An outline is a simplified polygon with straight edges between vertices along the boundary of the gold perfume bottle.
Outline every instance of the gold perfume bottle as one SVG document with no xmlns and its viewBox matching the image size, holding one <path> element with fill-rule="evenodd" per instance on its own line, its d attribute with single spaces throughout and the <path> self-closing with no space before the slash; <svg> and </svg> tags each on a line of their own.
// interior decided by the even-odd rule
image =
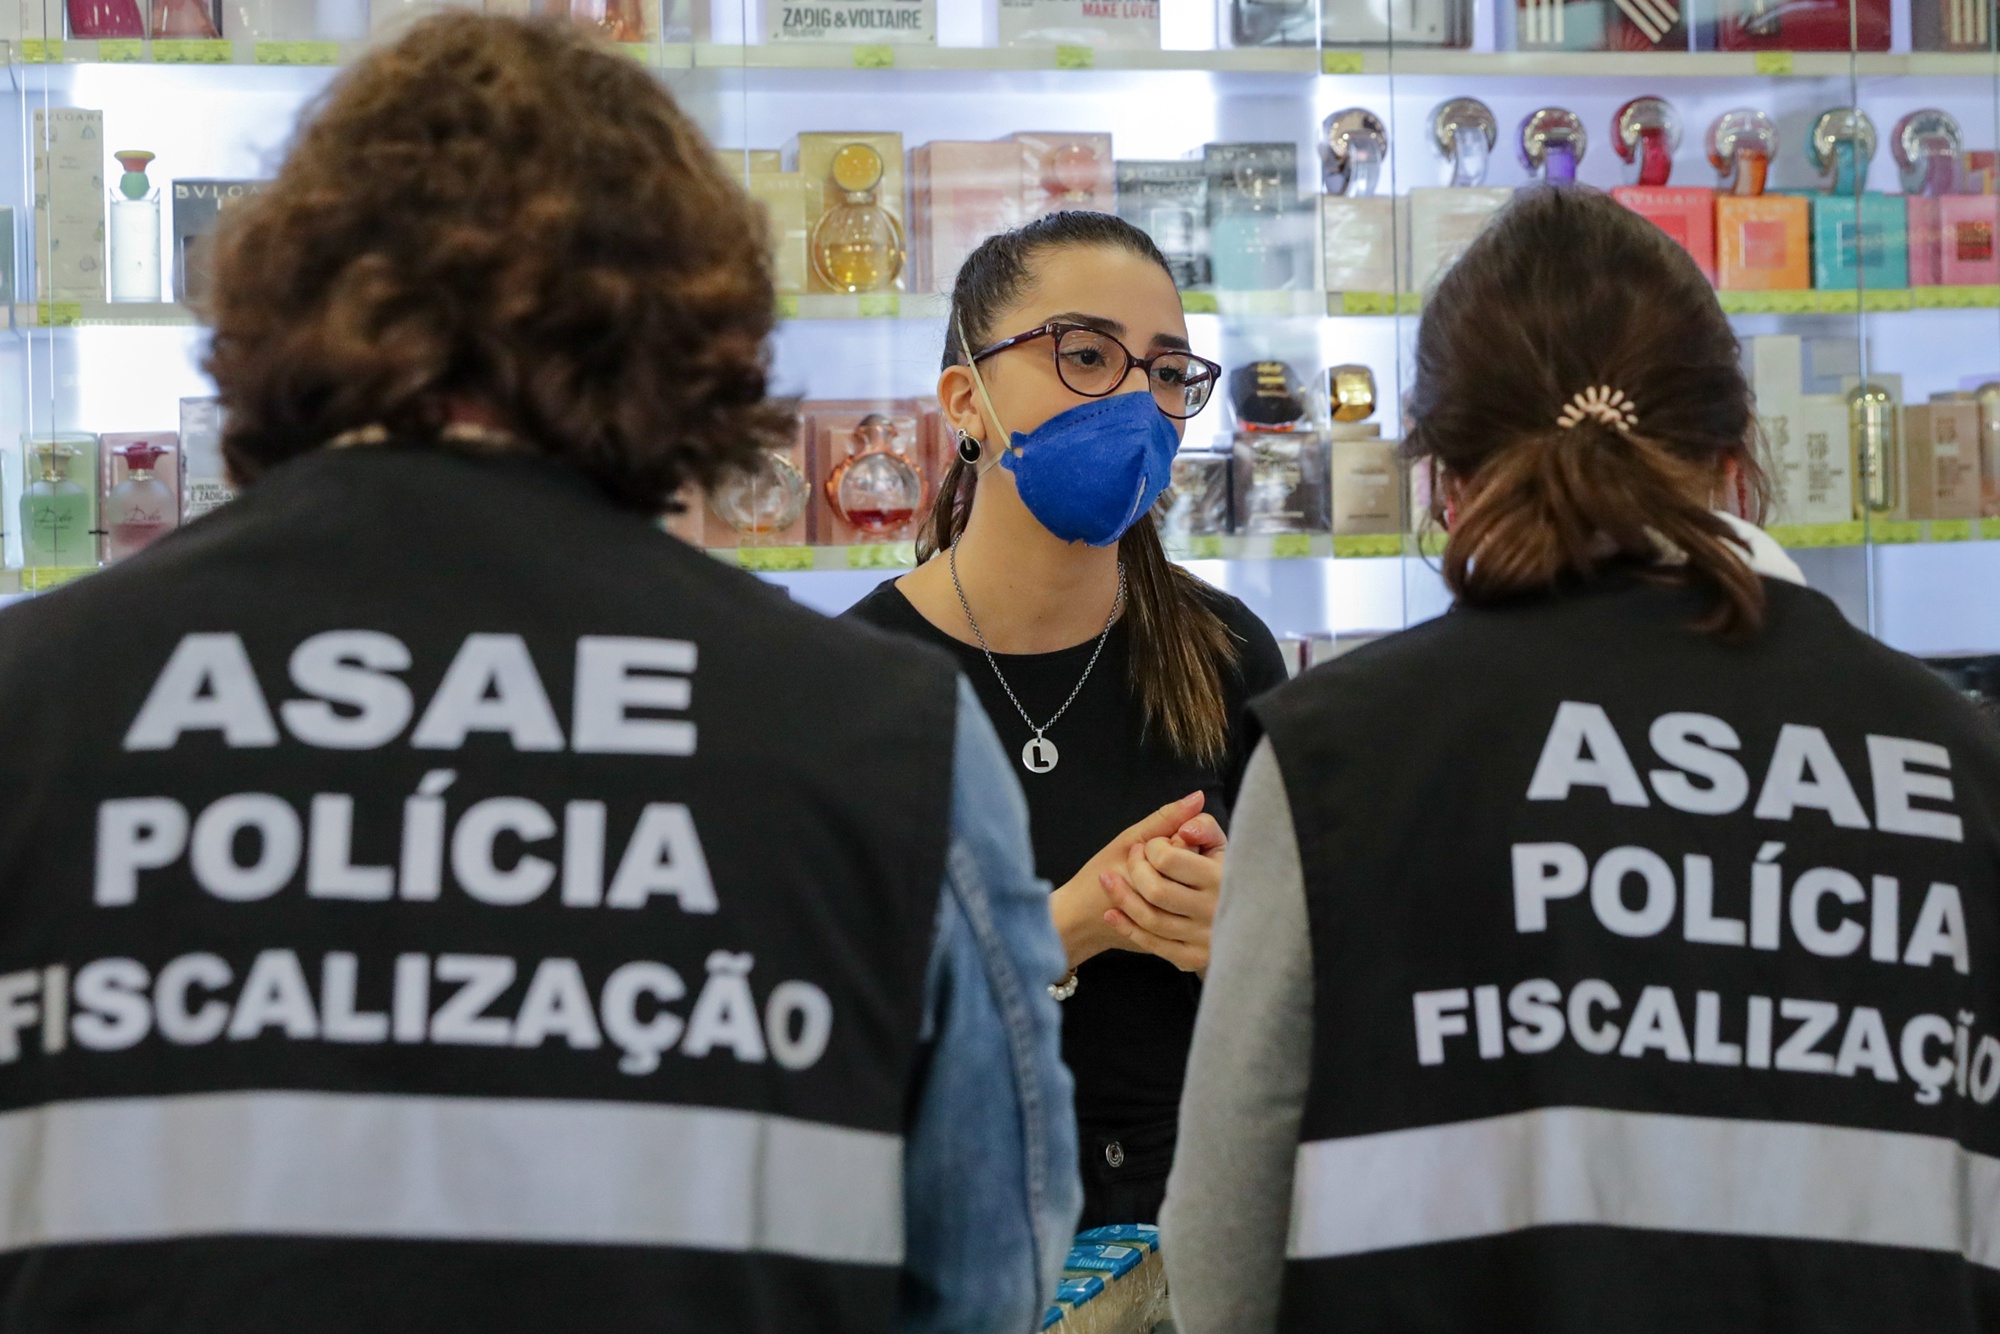
<svg viewBox="0 0 2000 1334">
<path fill-rule="evenodd" d="M 1848 393 L 1853 474 L 1857 481 L 1855 496 L 1855 518 L 1860 519 L 1871 513 L 1884 514 L 1895 510 L 1899 504 L 1900 438 L 1897 403 L 1887 389 L 1879 385 L 1863 382 Z"/>
<path fill-rule="evenodd" d="M 850 143 L 837 150 L 831 163 L 831 181 L 843 198 L 823 212 L 812 234 L 810 253 L 816 276 L 834 291 L 850 293 L 878 292 L 891 289 L 902 271 L 905 253 L 904 233 L 897 219 L 878 204 L 875 192 L 883 180 L 884 164 L 880 154 L 868 144 Z"/>
</svg>

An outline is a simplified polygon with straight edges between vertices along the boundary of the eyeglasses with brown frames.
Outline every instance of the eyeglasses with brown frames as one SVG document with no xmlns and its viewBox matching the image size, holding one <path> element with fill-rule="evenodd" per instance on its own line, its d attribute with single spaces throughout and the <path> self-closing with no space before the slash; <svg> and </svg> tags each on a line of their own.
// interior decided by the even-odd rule
<svg viewBox="0 0 2000 1334">
<path fill-rule="evenodd" d="M 1106 397 L 1117 391 L 1135 367 L 1145 372 L 1154 401 L 1164 415 L 1183 420 L 1197 416 L 1211 396 L 1222 369 L 1218 364 L 1184 350 L 1169 350 L 1148 358 L 1137 357 L 1111 334 L 1081 325 L 1058 321 L 1006 338 L 972 354 L 975 363 L 1003 351 L 1044 337 L 1053 339 L 1053 356 L 1058 377 L 1067 388 L 1084 397 Z"/>
</svg>

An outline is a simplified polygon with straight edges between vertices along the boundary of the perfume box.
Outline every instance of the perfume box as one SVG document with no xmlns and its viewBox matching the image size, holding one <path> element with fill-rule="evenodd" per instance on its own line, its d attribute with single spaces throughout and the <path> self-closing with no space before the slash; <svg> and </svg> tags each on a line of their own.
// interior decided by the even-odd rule
<svg viewBox="0 0 2000 1334">
<path fill-rule="evenodd" d="M 1805 197 L 1786 195 L 1737 196 L 1724 194 L 1716 197 L 1717 286 L 1724 290 L 1797 290 L 1812 287 L 1810 203 Z"/>
<path fill-rule="evenodd" d="M 210 283 L 206 240 L 222 211 L 260 193 L 270 182 L 258 180 L 175 179 L 171 187 L 171 224 L 173 231 L 175 300 L 185 303 L 204 300 Z"/>
<path fill-rule="evenodd" d="M 1805 394 L 1805 344 L 1797 334 L 1755 336 L 1746 340 L 1745 361 L 1756 402 L 1757 419 L 1766 444 L 1773 499 L 1770 526 L 1843 523 L 1854 518 L 1848 411 L 1844 393 Z"/>
<path fill-rule="evenodd" d="M 1419 188 L 1409 191 L 1409 290 L 1426 293 L 1437 277 L 1450 267 L 1499 211 L 1512 201 L 1514 191 L 1505 187 L 1468 187 L 1464 188 Z"/>
<path fill-rule="evenodd" d="M 989 236 L 1017 225 L 1020 220 L 1022 172 L 1019 147 L 1012 142 L 933 141 L 910 151 L 912 212 L 911 279 L 913 291 L 949 293 L 965 257 Z"/>
<path fill-rule="evenodd" d="M 1910 405 L 1903 409 L 1903 496 L 1908 519 L 1969 519 L 1981 516 L 1980 417 L 1977 402 L 1933 400 L 1929 403 Z"/>
<path fill-rule="evenodd" d="M 1976 286 L 2000 284 L 2000 250 L 1996 250 L 1996 233 L 2000 231 L 2000 196 L 1989 195 L 1947 195 L 1936 200 L 1939 210 L 1939 270 L 1943 286 Z"/>
<path fill-rule="evenodd" d="M 840 187 L 830 178 L 835 155 L 846 145 L 860 143 L 874 149 L 882 162 L 884 174 L 873 193 L 875 205 L 891 216 L 903 230 L 907 247 L 908 228 L 905 213 L 905 157 L 902 135 L 892 132 L 803 132 L 787 145 L 785 160 L 802 177 L 809 234 L 825 212 L 843 199 Z M 823 293 L 833 291 L 809 269 L 807 291 Z M 907 290 L 907 261 L 893 286 L 894 290 Z"/>
<path fill-rule="evenodd" d="M 1162 522 L 1163 540 L 1184 546 L 1190 538 L 1221 536 L 1231 531 L 1231 455 L 1219 452 L 1184 450 L 1176 456 L 1172 467 L 1169 503 Z"/>
<path fill-rule="evenodd" d="M 1471 42 L 1473 6 L 1469 0 L 1327 0 L 1321 5 L 1309 0 L 1232 0 L 1228 6 L 1232 43 L 1237 46 L 1385 45 L 1443 47 L 1464 47 Z"/>
<path fill-rule="evenodd" d="M 795 294 L 806 291 L 810 280 L 808 202 L 808 185 L 803 173 L 776 171 L 753 171 L 743 180 L 748 193 L 763 206 L 766 215 L 773 263 L 774 286 L 779 293 Z"/>
<path fill-rule="evenodd" d="M 1993 50 L 1994 8 L 1989 0 L 1913 0 L 1911 7 L 1913 50 L 1921 51 L 1987 52 Z"/>
<path fill-rule="evenodd" d="M 1627 208 L 1654 223 L 1693 257 L 1703 273 L 1713 285 L 1717 277 L 1715 222 L 1715 190 L 1703 187 L 1676 187 L 1623 186 L 1612 189 L 1612 196 Z"/>
<path fill-rule="evenodd" d="M 207 397 L 180 399 L 179 462 L 183 523 L 192 522 L 234 498 L 235 490 L 229 479 L 222 449 L 223 414 L 218 398 Z"/>
<path fill-rule="evenodd" d="M 1502 20 L 1512 19 L 1511 48 L 1523 50 L 1550 50 L 1647 52 L 1661 50 L 1686 51 L 1689 46 L 1685 10 L 1680 0 L 1518 0 L 1517 4 L 1502 6 Z"/>
<path fill-rule="evenodd" d="M 1178 286 L 1183 290 L 1207 287 L 1212 282 L 1207 215 L 1208 180 L 1205 163 L 1198 159 L 1124 160 L 1116 162 L 1116 195 L 1119 215 L 1148 233 L 1165 256 Z"/>
<path fill-rule="evenodd" d="M 1904 288 L 1909 286 L 1907 214 L 1903 198 L 1877 193 L 1867 193 L 1858 197 L 1817 195 L 1811 198 L 1813 286 L 1822 290 Z"/>
<path fill-rule="evenodd" d="M 891 400 L 819 400 L 806 404 L 803 412 L 811 488 L 807 517 L 809 540 L 817 545 L 845 545 L 912 540 L 930 490 L 924 485 L 926 442 L 922 430 L 922 405 L 912 400 Z M 844 461 L 877 447 L 889 450 L 897 459 L 856 465 L 883 469 L 873 486 L 864 486 L 860 494 L 881 502 L 862 513 L 863 523 L 852 522 L 835 507 L 833 491 L 841 483 L 838 471 Z M 923 488 L 914 498 L 895 484 L 905 466 Z"/>
<path fill-rule="evenodd" d="M 773 149 L 718 149 L 715 154 L 726 172 L 739 179 L 766 173 L 778 173 L 783 171 L 783 152 Z"/>
<path fill-rule="evenodd" d="M 1160 48 L 1160 0 L 998 0 L 998 33 L 1000 46 L 1084 46 L 1093 48 L 1155 50 Z"/>
<path fill-rule="evenodd" d="M 809 422 L 802 416 L 792 440 L 786 446 L 766 451 L 767 457 L 754 471 L 724 476 L 708 491 L 700 518 L 702 546 L 723 549 L 752 546 L 804 546 L 810 542 L 810 517 L 813 504 L 813 475 L 809 458 Z"/>
<path fill-rule="evenodd" d="M 35 248 L 38 299 L 87 301 L 105 298 L 106 243 L 103 112 L 94 110 L 37 107 L 34 112 L 32 156 L 35 197 Z"/>
<path fill-rule="evenodd" d="M 1892 44 L 1891 0 L 1763 0 L 1722 0 L 1715 21 L 1715 47 L 1721 51 L 1887 52 Z"/>
<path fill-rule="evenodd" d="M 0 207 L 0 307 L 10 306 L 17 300 L 15 218 L 14 210 L 10 207 Z"/>
<path fill-rule="evenodd" d="M 1021 177 L 1021 207 L 1024 220 L 1063 210 L 1089 210 L 1115 213 L 1115 165 L 1110 134 L 1050 132 L 1018 132 L 1009 137 L 1018 146 Z"/>
<path fill-rule="evenodd" d="M 115 560 L 127 557 L 180 525 L 182 511 L 180 450 L 176 431 L 104 433 L 99 440 L 100 559 Z M 134 459 L 145 457 L 134 450 L 157 451 L 144 471 L 148 476 L 134 478 Z"/>
<path fill-rule="evenodd" d="M 1407 505 L 1404 487 L 1404 468 L 1398 457 L 1398 442 L 1376 438 L 1379 428 L 1374 424 L 1335 424 L 1331 431 L 1330 454 L 1331 529 L 1335 535 L 1374 535 L 1399 534 L 1408 531 Z"/>
<path fill-rule="evenodd" d="M 1942 237 L 1939 198 L 1931 196 L 1911 195 L 1905 197 L 1906 210 L 1907 260 L 1910 287 L 1936 286 L 1942 284 Z"/>
<path fill-rule="evenodd" d="M 1398 201 L 1388 197 L 1348 197 L 1325 195 L 1320 197 L 1324 284 L 1328 292 L 1394 292 L 1398 286 Z"/>
<path fill-rule="evenodd" d="M 937 0 L 816 0 L 809 4 L 795 4 L 785 0 L 764 0 L 767 38 L 771 43 L 905 44 L 934 45 L 936 41 Z"/>
<path fill-rule="evenodd" d="M 1233 522 L 1236 532 L 1253 535 L 1327 532 L 1331 525 L 1327 440 L 1316 432 L 1237 432 L 1231 446 Z"/>
<path fill-rule="evenodd" d="M 1211 143 L 1204 146 L 1203 159 L 1208 178 L 1208 218 L 1214 285 L 1226 291 L 1307 290 L 1313 282 L 1312 215 L 1298 196 L 1297 145 L 1288 143 Z"/>
</svg>

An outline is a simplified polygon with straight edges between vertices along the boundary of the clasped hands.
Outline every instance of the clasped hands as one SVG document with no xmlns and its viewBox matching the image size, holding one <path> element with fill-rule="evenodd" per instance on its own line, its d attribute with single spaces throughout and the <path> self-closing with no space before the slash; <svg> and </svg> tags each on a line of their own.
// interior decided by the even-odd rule
<svg viewBox="0 0 2000 1334">
<path fill-rule="evenodd" d="M 1158 955 L 1182 970 L 1205 974 L 1227 840 L 1215 817 L 1204 812 L 1205 796 L 1198 791 L 1151 814 L 1115 837 L 1051 897 L 1052 910 L 1071 968 L 1111 948 Z"/>
</svg>

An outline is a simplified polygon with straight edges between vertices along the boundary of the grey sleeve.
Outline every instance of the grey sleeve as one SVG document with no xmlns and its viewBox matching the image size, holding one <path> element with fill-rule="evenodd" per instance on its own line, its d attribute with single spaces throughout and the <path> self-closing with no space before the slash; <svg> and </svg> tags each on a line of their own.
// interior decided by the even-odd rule
<svg viewBox="0 0 2000 1334">
<path fill-rule="evenodd" d="M 1291 1209 L 1295 1160 L 1308 1080 L 1312 1041 L 1312 959 L 1301 864 L 1286 791 L 1271 745 L 1265 740 L 1249 762 L 1236 811 L 1212 943 L 1211 963 L 1197 1019 L 1180 1114 L 1179 1142 L 1162 1217 L 1163 1243 L 1175 1318 L 1182 1334 L 1268 1334 L 1275 1326 Z"/>
</svg>

